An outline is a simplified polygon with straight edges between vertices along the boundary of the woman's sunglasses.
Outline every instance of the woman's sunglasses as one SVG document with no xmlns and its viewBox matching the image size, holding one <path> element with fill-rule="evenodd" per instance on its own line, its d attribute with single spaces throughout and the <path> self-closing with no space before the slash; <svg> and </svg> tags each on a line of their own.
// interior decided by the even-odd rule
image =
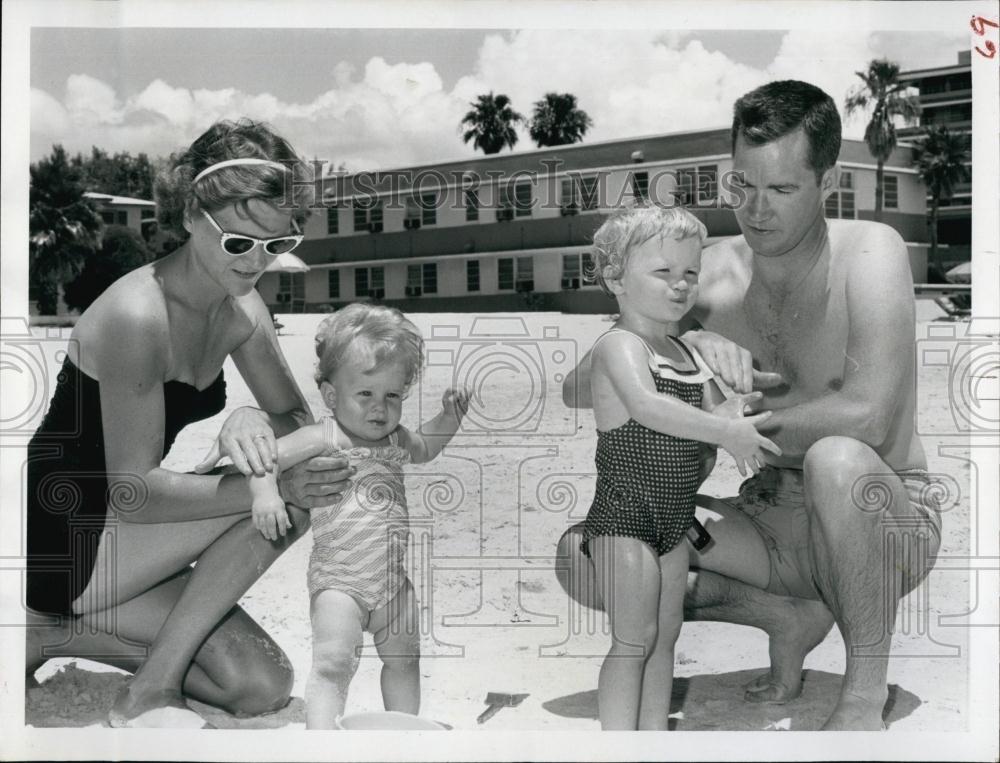
<svg viewBox="0 0 1000 763">
<path fill-rule="evenodd" d="M 244 235 L 225 232 L 208 212 L 202 208 L 202 213 L 220 234 L 220 246 L 226 254 L 234 257 L 247 254 L 260 244 L 268 255 L 275 256 L 293 251 L 302 241 L 305 236 L 299 232 L 298 226 L 293 217 L 292 224 L 297 234 L 267 239 L 260 239 Z"/>
</svg>

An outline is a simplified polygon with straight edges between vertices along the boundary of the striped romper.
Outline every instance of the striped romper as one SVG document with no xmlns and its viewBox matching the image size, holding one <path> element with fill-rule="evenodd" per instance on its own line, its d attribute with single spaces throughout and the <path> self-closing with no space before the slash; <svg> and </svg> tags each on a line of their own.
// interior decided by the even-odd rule
<svg viewBox="0 0 1000 763">
<path fill-rule="evenodd" d="M 398 445 L 398 434 L 394 432 L 389 435 L 389 445 L 374 447 L 355 447 L 340 451 L 357 470 L 350 489 L 338 503 L 311 509 L 313 546 L 309 561 L 307 581 L 311 598 L 323 590 L 338 590 L 353 596 L 362 609 L 370 613 L 388 604 L 400 589 L 406 579 L 405 558 L 408 539 L 408 516 L 402 467 L 411 460 L 409 452 Z"/>
</svg>

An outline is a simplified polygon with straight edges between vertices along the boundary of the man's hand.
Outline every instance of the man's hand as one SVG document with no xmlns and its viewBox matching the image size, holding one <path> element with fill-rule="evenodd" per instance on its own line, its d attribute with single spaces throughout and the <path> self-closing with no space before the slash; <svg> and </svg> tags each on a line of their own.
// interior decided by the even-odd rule
<svg viewBox="0 0 1000 763">
<path fill-rule="evenodd" d="M 752 390 L 769 389 L 783 384 L 784 380 L 780 374 L 771 372 L 762 372 L 753 368 L 753 359 L 749 351 L 720 335 L 705 330 L 693 330 L 685 333 L 682 338 L 696 349 L 715 374 L 738 393 L 748 393 Z"/>
<path fill-rule="evenodd" d="M 351 486 L 350 478 L 356 470 L 349 466 L 348 458 L 344 456 L 320 456 L 295 465 L 281 474 L 279 484 L 282 499 L 287 503 L 303 508 L 309 509 L 336 502 Z"/>
<path fill-rule="evenodd" d="M 751 393 L 733 395 L 710 410 L 712 414 L 729 418 L 739 418 L 759 412 L 763 393 L 756 391 Z"/>
</svg>

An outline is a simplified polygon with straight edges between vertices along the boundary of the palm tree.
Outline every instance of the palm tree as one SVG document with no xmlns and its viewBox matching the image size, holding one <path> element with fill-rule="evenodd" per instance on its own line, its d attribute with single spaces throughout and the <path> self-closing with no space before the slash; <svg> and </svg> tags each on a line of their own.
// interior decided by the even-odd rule
<svg viewBox="0 0 1000 763">
<path fill-rule="evenodd" d="M 503 94 L 494 95 L 492 91 L 488 94 L 478 96 L 476 101 L 470 104 L 474 108 L 464 115 L 461 125 L 468 127 L 463 134 L 463 141 L 467 143 L 472 140 L 475 148 L 480 149 L 487 155 L 497 153 L 505 146 L 513 148 L 518 139 L 514 125 L 524 121 L 523 116 L 512 109 L 509 98 Z"/>
<path fill-rule="evenodd" d="M 875 220 L 880 220 L 883 206 L 883 186 L 884 164 L 897 144 L 894 120 L 898 115 L 909 122 L 921 113 L 918 98 L 906 93 L 909 84 L 899 81 L 899 64 L 883 59 L 874 59 L 869 64 L 866 72 L 855 72 L 863 82 L 848 93 L 845 103 L 845 109 L 848 115 L 872 106 L 872 116 L 865 129 L 864 140 L 877 163 L 876 182 Z"/>
<path fill-rule="evenodd" d="M 929 128 L 927 136 L 917 144 L 914 153 L 914 162 L 922 179 L 930 194 L 931 202 L 928 224 L 930 228 L 931 242 L 931 260 L 941 276 L 943 273 L 943 266 L 939 259 L 937 226 L 940 201 L 951 197 L 955 184 L 969 180 L 970 172 L 966 164 L 970 159 L 968 136 L 951 132 L 943 125 Z"/>
<path fill-rule="evenodd" d="M 592 122 L 591 118 L 582 110 L 577 107 L 577 97 L 569 93 L 546 93 L 542 100 L 535 102 L 533 115 L 529 127 L 529 134 L 539 148 L 581 142 Z"/>
<path fill-rule="evenodd" d="M 56 144 L 51 155 L 30 166 L 29 215 L 29 283 L 37 295 L 39 311 L 43 313 L 55 313 L 59 284 L 75 277 L 79 272 L 86 258 L 96 251 L 102 223 L 91 203 L 84 198 L 79 169 L 72 166 L 62 146 Z"/>
</svg>

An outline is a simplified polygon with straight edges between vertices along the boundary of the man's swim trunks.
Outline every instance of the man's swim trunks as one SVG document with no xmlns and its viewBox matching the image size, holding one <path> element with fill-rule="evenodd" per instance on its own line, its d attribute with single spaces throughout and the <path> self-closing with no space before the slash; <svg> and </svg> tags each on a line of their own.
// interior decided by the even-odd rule
<svg viewBox="0 0 1000 763">
<path fill-rule="evenodd" d="M 782 469 L 769 466 L 742 484 L 738 496 L 720 500 L 743 513 L 754 526 L 767 549 L 770 562 L 770 581 L 765 590 L 778 595 L 819 600 L 821 596 L 813 576 L 808 517 L 805 502 L 802 470 Z M 935 483 L 924 469 L 896 473 L 907 492 L 910 504 L 923 531 L 928 527 L 940 543 L 941 533 L 940 509 L 937 500 L 941 493 L 934 488 Z M 876 510 L 874 506 L 865 507 L 862 496 L 859 510 Z M 926 570 L 915 570 L 915 578 L 919 579 Z M 872 502 L 878 500 L 873 492 Z"/>
</svg>

